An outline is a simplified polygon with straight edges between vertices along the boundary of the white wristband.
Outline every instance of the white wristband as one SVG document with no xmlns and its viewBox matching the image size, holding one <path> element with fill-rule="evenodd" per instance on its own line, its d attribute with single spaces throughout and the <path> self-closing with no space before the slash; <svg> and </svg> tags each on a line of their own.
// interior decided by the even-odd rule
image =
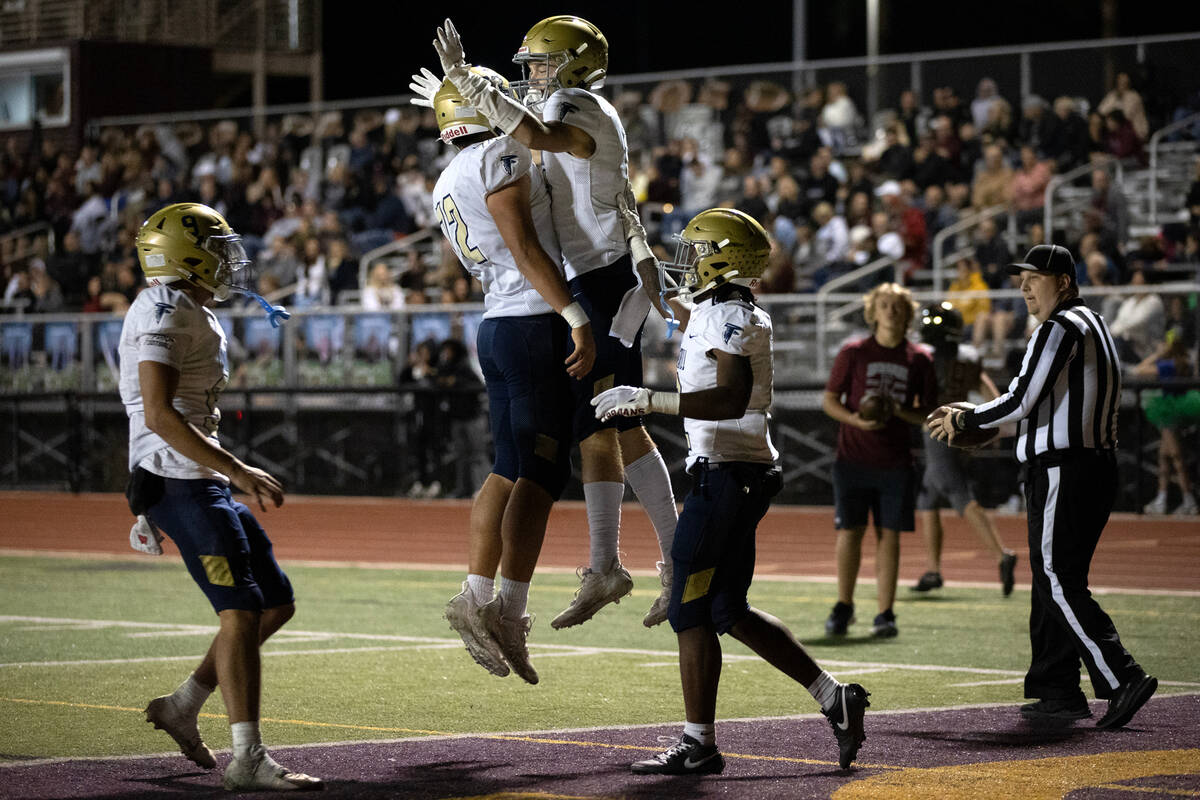
<svg viewBox="0 0 1200 800">
<path fill-rule="evenodd" d="M 581 305 L 576 301 L 567 306 L 559 313 L 568 323 L 572 329 L 581 327 L 590 324 L 590 320 Z"/>
<path fill-rule="evenodd" d="M 680 398 L 680 394 L 675 392 L 667 392 L 651 391 L 649 402 L 649 411 L 662 414 L 679 415 Z"/>
</svg>

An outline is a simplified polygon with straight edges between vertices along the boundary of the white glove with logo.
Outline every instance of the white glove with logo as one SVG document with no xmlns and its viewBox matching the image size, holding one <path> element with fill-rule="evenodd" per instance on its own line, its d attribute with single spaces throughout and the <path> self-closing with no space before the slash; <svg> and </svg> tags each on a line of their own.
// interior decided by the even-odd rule
<svg viewBox="0 0 1200 800">
<path fill-rule="evenodd" d="M 144 515 L 139 515 L 130 532 L 130 545 L 136 551 L 151 555 L 163 555 L 161 544 L 163 537 L 154 524 Z"/>
<path fill-rule="evenodd" d="M 524 106 L 514 99 L 505 95 L 493 82 L 471 70 L 465 59 L 461 39 L 451 20 L 447 18 L 442 28 L 437 29 L 437 38 L 433 43 L 446 76 L 455 86 L 466 101 L 488 119 L 492 125 L 507 134 L 512 134 L 527 115 Z"/>
<path fill-rule="evenodd" d="M 618 386 L 601 393 L 592 399 L 591 403 L 595 408 L 595 417 L 604 422 L 616 416 L 639 416 L 652 412 L 678 415 L 679 411 L 679 394 L 671 392 L 655 392 L 644 387 Z"/>
<path fill-rule="evenodd" d="M 412 74 L 409 87 L 417 96 L 409 100 L 410 104 L 423 107 L 432 108 L 434 96 L 440 88 L 442 81 L 432 72 L 426 68 L 422 68 L 420 74 Z"/>
</svg>

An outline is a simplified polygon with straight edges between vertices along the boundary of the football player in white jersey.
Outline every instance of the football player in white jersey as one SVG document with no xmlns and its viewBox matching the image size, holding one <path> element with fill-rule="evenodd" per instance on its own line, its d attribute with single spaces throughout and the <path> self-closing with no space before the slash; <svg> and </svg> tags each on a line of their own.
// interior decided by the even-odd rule
<svg viewBox="0 0 1200 800">
<path fill-rule="evenodd" d="M 260 737 L 260 645 L 294 615 L 292 585 L 275 560 L 271 543 L 249 507 L 232 499 L 230 483 L 250 495 L 262 510 L 283 504 L 283 486 L 269 473 L 244 463 L 220 446 L 217 434 L 220 414 L 216 403 L 228 380 L 225 334 L 209 306 L 236 291 L 250 294 L 249 262 L 237 236 L 218 212 L 197 202 L 168 205 L 150 216 L 138 232 L 135 248 L 150 287 L 138 294 L 125 318 L 120 341 L 120 392 L 130 423 L 130 504 L 175 541 L 192 577 L 210 601 L 219 618 L 219 631 L 202 663 L 174 693 L 152 700 L 146 710 L 147 720 L 173 737 L 189 760 L 211 770 L 217 763 L 198 733 L 197 719 L 201 706 L 219 683 L 232 731 L 233 757 L 223 776 L 228 790 L 285 790 L 322 788 L 321 780 L 288 770 L 271 759 Z"/>
<path fill-rule="evenodd" d="M 462 592 L 451 600 L 444 614 L 479 665 L 502 677 L 511 669 L 530 684 L 539 678 L 529 659 L 526 640 L 532 619 L 526 613 L 529 586 L 544 538 L 549 512 L 571 476 L 569 455 L 573 406 L 569 383 L 591 371 L 596 351 L 587 314 L 571 297 L 561 267 L 559 245 L 551 215 L 549 191 L 526 146 L 507 136 L 497 136 L 487 120 L 465 101 L 453 84 L 446 80 L 431 100 L 443 140 L 460 149 L 438 179 L 432 196 L 444 235 L 466 269 L 483 283 L 485 310 L 477 335 L 477 349 L 487 389 L 496 462 L 472 505 L 469 573 Z M 476 67 L 477 74 L 503 88 L 504 80 L 494 72 Z M 494 583 L 497 567 L 501 574 L 497 596 Z"/>
<path fill-rule="evenodd" d="M 550 623 L 556 629 L 584 623 L 605 605 L 630 593 L 634 582 L 617 557 L 621 504 L 627 480 L 650 517 L 665 558 L 659 567 L 662 590 L 642 622 L 649 627 L 665 621 L 671 576 L 668 558 L 677 512 L 667 466 L 640 419 L 622 418 L 600 423 L 591 412 L 590 399 L 613 384 L 642 382 L 641 327 L 650 307 L 650 286 L 643 293 L 634 266 L 652 256 L 645 245 L 632 254 L 622 219 L 623 203 L 629 203 L 628 152 L 623 128 L 612 104 L 591 90 L 601 87 L 608 67 L 608 44 L 603 34 L 592 24 L 577 16 L 553 16 L 531 27 L 513 60 L 528 70 L 528 79 L 514 84 L 528 107 L 541 114 L 541 118 L 472 73 L 466 64 L 459 35 L 448 19 L 434 43 L 446 75 L 495 126 L 542 154 L 542 164 L 554 198 L 553 213 L 572 295 L 584 306 L 597 332 L 597 361 L 593 372 L 573 385 L 576 406 L 575 435 L 579 442 L 589 522 L 590 565 L 581 572 L 582 584 L 570 606 Z M 418 92 L 423 79 L 414 75 Z"/>
<path fill-rule="evenodd" d="M 639 416 L 651 412 L 682 416 L 689 443 L 688 470 L 694 477 L 693 489 L 684 501 L 671 551 L 675 575 L 667 618 L 677 633 L 686 722 L 680 741 L 659 755 L 631 765 L 638 774 L 689 774 L 722 772 L 725 762 L 715 743 L 715 709 L 721 666 L 720 634 L 728 633 L 810 691 L 831 723 L 838 742 L 840 767 L 849 768 L 865 738 L 863 723 L 868 693 L 858 684 L 841 684 L 822 669 L 778 619 L 749 605 L 747 595 L 754 571 L 756 528 L 782 484 L 768 425 L 773 388 L 772 327 L 769 315 L 755 304 L 751 288 L 766 269 L 770 247 L 764 228 L 749 215 L 730 209 L 710 209 L 695 216 L 680 235 L 675 264 L 661 266 L 664 272 L 676 271 L 681 290 L 676 304 L 683 334 L 677 368 L 679 392 L 661 392 L 633 386 L 616 386 L 593 399 L 596 417 Z"/>
</svg>

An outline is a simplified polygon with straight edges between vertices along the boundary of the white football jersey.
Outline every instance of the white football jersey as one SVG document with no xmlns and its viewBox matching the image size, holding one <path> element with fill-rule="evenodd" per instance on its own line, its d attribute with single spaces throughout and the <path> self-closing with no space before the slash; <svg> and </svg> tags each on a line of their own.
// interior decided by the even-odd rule
<svg viewBox="0 0 1200 800">
<path fill-rule="evenodd" d="M 713 389 L 717 384 L 716 360 L 711 351 L 718 350 L 749 358 L 753 374 L 753 386 L 747 411 L 741 419 L 712 421 L 685 418 L 684 423 L 689 449 L 687 464 L 689 469 L 700 456 L 712 462 L 736 461 L 774 463 L 779 455 L 771 441 L 768 424 L 773 391 L 772 326 L 769 314 L 753 304 L 737 299 L 730 299 L 717 303 L 710 298 L 699 303 L 693 308 L 681 346 L 677 364 L 678 388 L 683 393 Z"/>
<path fill-rule="evenodd" d="M 131 471 L 139 465 L 153 473 L 172 478 L 206 478 L 229 482 L 225 476 L 180 454 L 146 426 L 138 370 L 139 361 L 150 361 L 167 364 L 181 373 L 172 406 L 216 444 L 220 415 L 216 403 L 229 378 L 225 334 L 213 312 L 197 303 L 188 295 L 167 285 L 149 287 L 138 294 L 125 317 L 119 344 L 120 377 L 119 390 L 130 422 L 129 467 Z"/>
<path fill-rule="evenodd" d="M 543 152 L 542 161 L 553 199 L 554 221 L 561 245 L 568 280 L 592 270 L 610 265 L 629 252 L 620 218 L 616 198 L 624 191 L 628 177 L 628 151 L 625 133 L 615 108 L 602 97 L 580 88 L 559 89 L 545 102 L 542 119 L 573 125 L 586 131 L 595 142 L 595 151 L 589 159 L 579 158 L 566 153 Z"/>
<path fill-rule="evenodd" d="M 550 198 L 542 171 L 532 168 L 532 156 L 528 148 L 508 136 L 478 142 L 460 151 L 439 177 L 433 193 L 435 215 L 448 242 L 452 245 L 465 268 L 481 282 L 485 295 L 484 318 L 526 316 L 554 313 L 553 309 L 518 269 L 515 258 L 504 242 L 486 203 L 487 195 L 527 175 L 531 178 L 530 199 L 533 222 L 540 244 L 555 265 L 561 265 L 561 254 L 552 218 Z"/>
</svg>

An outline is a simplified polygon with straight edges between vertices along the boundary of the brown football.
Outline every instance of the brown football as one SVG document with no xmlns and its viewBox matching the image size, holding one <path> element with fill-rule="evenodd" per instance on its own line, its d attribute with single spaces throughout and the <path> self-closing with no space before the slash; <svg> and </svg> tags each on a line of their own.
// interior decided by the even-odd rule
<svg viewBox="0 0 1200 800">
<path fill-rule="evenodd" d="M 861 418 L 869 422 L 885 421 L 893 415 L 893 405 L 890 398 L 875 394 L 868 394 L 863 397 L 859 405 L 858 413 Z"/>
<path fill-rule="evenodd" d="M 952 441 L 947 439 L 947 444 L 962 449 L 971 449 L 980 447 L 989 443 L 998 437 L 999 429 L 975 429 L 954 434 Z M 953 408 L 968 410 L 975 408 L 974 404 L 966 402 L 956 402 L 949 405 Z M 936 411 L 930 414 L 930 418 L 939 418 L 943 416 Z"/>
</svg>

